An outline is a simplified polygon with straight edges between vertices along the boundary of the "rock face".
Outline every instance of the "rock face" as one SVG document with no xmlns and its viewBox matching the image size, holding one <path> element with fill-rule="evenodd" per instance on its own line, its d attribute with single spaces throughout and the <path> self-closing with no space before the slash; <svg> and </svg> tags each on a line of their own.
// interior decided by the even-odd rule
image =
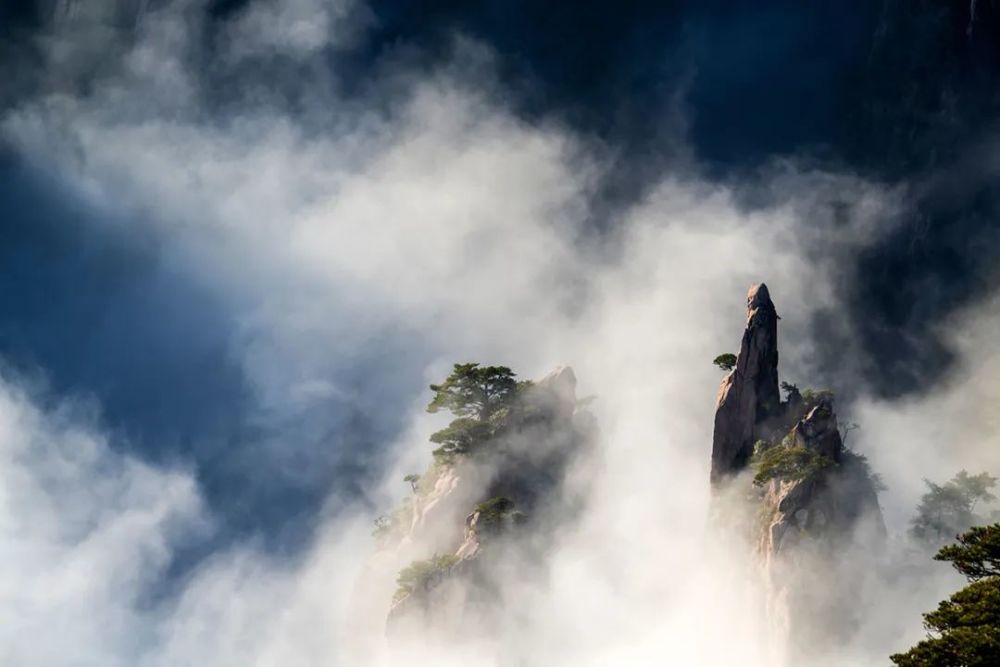
<svg viewBox="0 0 1000 667">
<path fill-rule="evenodd" d="M 757 550 L 765 578 L 769 620 L 774 638 L 791 664 L 806 664 L 810 655 L 841 644 L 855 628 L 856 593 L 863 585 L 868 568 L 858 567 L 858 552 L 870 558 L 879 552 L 887 537 L 873 478 L 864 459 L 844 449 L 831 403 L 823 400 L 791 429 L 783 446 L 812 452 L 828 464 L 803 475 L 771 479 L 764 485 L 760 511 L 762 519 Z"/>
<path fill-rule="evenodd" d="M 751 287 L 747 297 L 747 322 L 736 364 L 721 384 L 717 399 L 713 438 L 711 477 L 714 483 L 743 469 L 749 460 L 761 430 L 779 411 L 781 402 L 778 383 L 777 314 L 765 284 L 761 283 Z"/>
<path fill-rule="evenodd" d="M 454 553 L 440 560 L 440 565 L 419 580 L 413 590 L 394 599 L 386 621 L 386 633 L 390 638 L 409 632 L 420 634 L 430 630 L 452 635 L 474 616 L 481 619 L 488 616 L 497 580 L 490 572 L 498 559 L 509 555 L 513 546 L 507 539 L 516 536 L 520 526 L 526 522 L 526 516 L 517 509 L 513 501 L 504 496 L 481 504 L 466 517 L 464 538 Z"/>
<path fill-rule="evenodd" d="M 857 530 L 869 531 L 869 538 L 885 538 L 885 531 L 878 502 L 876 489 L 864 459 L 845 450 L 837 428 L 836 415 L 827 401 L 822 401 L 794 426 L 790 434 L 790 447 L 806 449 L 829 462 L 827 466 L 799 477 L 770 479 L 764 487 L 763 505 L 768 521 L 761 534 L 760 552 L 769 563 L 791 549 L 804 538 L 836 542 L 842 538 L 849 538 Z"/>
<path fill-rule="evenodd" d="M 742 483 L 736 475 L 749 468 L 757 474 L 746 496 L 757 518 L 749 531 L 765 583 L 772 636 L 790 664 L 809 664 L 808 656 L 826 643 L 835 643 L 851 626 L 852 593 L 863 583 L 864 571 L 849 554 L 860 544 L 868 554 L 885 540 L 885 530 L 877 496 L 877 483 L 864 458 L 844 448 L 830 391 L 800 391 L 786 384 L 787 399 L 782 401 L 778 393 L 777 315 L 765 285 L 753 285 L 748 296 L 748 320 L 736 366 L 723 381 L 718 396 L 712 455 L 712 481 L 727 494 Z M 836 582 L 826 589 L 824 582 Z"/>
<path fill-rule="evenodd" d="M 430 630 L 454 635 L 462 616 L 469 616 L 470 594 L 478 586 L 481 539 L 475 526 L 479 512 L 474 512 L 468 516 L 465 539 L 453 555 L 449 555 L 416 582 L 412 589 L 403 595 L 397 593 L 392 602 L 386 621 L 386 636 L 391 639 L 407 635 L 419 635 Z"/>
<path fill-rule="evenodd" d="M 413 501 L 412 517 L 398 543 L 408 547 L 419 545 L 424 551 L 406 551 L 417 556 L 421 575 L 395 594 L 386 622 L 386 634 L 390 641 L 406 641 L 435 634 L 451 638 L 471 639 L 475 629 L 495 627 L 489 620 L 509 576 L 516 571 L 518 585 L 523 585 L 533 570 L 540 567 L 550 516 L 557 515 L 561 521 L 572 515 L 573 498 L 561 487 L 568 467 L 593 438 L 594 426 L 589 414 L 578 409 L 575 376 L 571 368 L 559 368 L 529 388 L 507 421 L 477 457 L 458 461 L 439 472 L 434 485 Z M 463 507 L 464 522 L 455 512 Z"/>
</svg>

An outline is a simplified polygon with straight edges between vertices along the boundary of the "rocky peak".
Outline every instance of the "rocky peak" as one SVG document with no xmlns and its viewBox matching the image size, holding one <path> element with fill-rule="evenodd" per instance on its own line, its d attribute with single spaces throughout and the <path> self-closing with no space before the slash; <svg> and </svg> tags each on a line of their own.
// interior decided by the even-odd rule
<svg viewBox="0 0 1000 667">
<path fill-rule="evenodd" d="M 555 514 L 564 522 L 580 500 L 561 485 L 570 464 L 591 445 L 596 430 L 591 416 L 578 406 L 575 371 L 569 367 L 559 367 L 538 381 L 520 385 L 517 398 L 499 418 L 491 435 L 471 453 L 463 454 L 446 463 L 436 464 L 421 479 L 424 486 L 404 508 L 402 528 L 383 548 L 406 552 L 395 561 L 400 565 L 415 555 L 416 559 L 399 572 L 401 587 L 394 597 L 385 626 L 390 637 L 425 636 L 427 632 L 469 636 L 469 618 L 485 619 L 504 612 L 497 603 L 496 592 L 508 584 L 510 562 L 519 562 L 518 573 L 545 567 L 539 555 L 549 539 L 549 523 Z"/>
<path fill-rule="evenodd" d="M 836 647 L 853 631 L 856 608 L 854 592 L 865 585 L 866 569 L 856 567 L 856 561 L 842 556 L 861 545 L 868 551 L 878 553 L 886 536 L 875 484 L 865 459 L 844 448 L 831 402 L 824 399 L 799 420 L 780 443 L 771 444 L 771 451 L 811 452 L 808 463 L 782 470 L 764 484 L 759 501 L 760 531 L 757 544 L 759 562 L 763 565 L 768 617 L 775 639 L 783 645 L 790 664 L 805 664 L 804 656 L 813 654 L 821 646 Z M 839 586 L 816 589 L 816 571 L 826 571 Z M 802 619 L 830 618 L 828 623 L 817 625 Z"/>
<path fill-rule="evenodd" d="M 797 423 L 793 430 L 794 445 L 807 448 L 837 463 L 841 462 L 843 446 L 832 404 L 828 399 L 823 399 L 819 404 L 812 408 L 804 418 Z"/>
<path fill-rule="evenodd" d="M 717 399 L 713 438 L 711 479 L 716 482 L 743 469 L 747 464 L 764 423 L 781 409 L 778 376 L 777 324 L 778 316 L 765 283 L 752 285 L 747 296 L 747 322 L 735 366 L 721 383 Z"/>
<path fill-rule="evenodd" d="M 563 401 L 571 405 L 575 404 L 577 379 L 572 368 L 568 366 L 560 366 L 548 374 L 537 383 L 538 388 L 546 389 L 556 395 Z"/>
<path fill-rule="evenodd" d="M 863 585 L 864 572 L 837 556 L 858 543 L 870 549 L 884 542 L 885 531 L 877 496 L 877 486 L 865 459 L 843 446 L 830 391 L 800 391 L 793 385 L 786 385 L 787 401 L 780 399 L 778 378 L 777 315 L 765 284 L 751 286 L 747 299 L 747 322 L 736 364 L 720 385 L 714 426 L 711 475 L 714 484 L 754 465 L 753 484 L 725 486 L 749 505 L 722 505 L 733 512 L 720 525 L 730 527 L 745 522 L 764 576 L 768 617 L 775 638 L 793 655 L 806 654 L 827 641 L 835 646 L 839 633 L 849 631 L 852 592 Z M 818 592 L 814 586 L 817 570 L 832 571 L 842 586 Z M 814 624 L 800 622 L 804 618 L 844 619 L 813 632 Z M 788 664 L 804 664 L 803 660 L 791 659 Z"/>
<path fill-rule="evenodd" d="M 568 366 L 560 366 L 535 383 L 525 395 L 525 401 L 529 403 L 535 412 L 539 411 L 544 414 L 550 419 L 557 421 L 564 421 L 571 418 L 576 410 L 577 404 L 576 390 L 577 380 L 573 369 Z"/>
</svg>

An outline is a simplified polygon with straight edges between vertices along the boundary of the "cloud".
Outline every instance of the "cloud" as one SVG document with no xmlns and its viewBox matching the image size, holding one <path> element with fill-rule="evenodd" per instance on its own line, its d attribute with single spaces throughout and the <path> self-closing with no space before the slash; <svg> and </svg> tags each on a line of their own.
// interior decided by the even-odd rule
<svg viewBox="0 0 1000 667">
<path fill-rule="evenodd" d="M 86 403 L 64 402 L 41 407 L 37 398 L 6 376 L 0 382 L 0 474 L 4 479 L 0 523 L 4 545 L 0 583 L 4 599 L 0 614 L 4 618 L 0 655 L 7 664 L 64 665 L 69 655 L 78 664 L 129 664 L 130 642 L 140 643 L 149 637 L 149 628 L 141 621 L 142 594 L 151 588 L 169 565 L 174 549 L 191 533 L 207 528 L 195 483 L 185 471 L 158 469 L 112 451 Z"/>
<path fill-rule="evenodd" d="M 886 509 L 898 524 L 907 521 L 925 488 L 922 479 L 938 482 L 949 479 L 962 469 L 975 473 L 983 470 L 996 474 L 1000 467 L 997 445 L 1000 426 L 992 406 L 996 404 L 998 389 L 996 382 L 998 358 L 991 348 L 990 336 L 1000 316 L 996 300 L 992 299 L 938 324 L 944 338 L 957 352 L 959 361 L 945 382 L 932 394 L 894 402 L 870 399 L 860 402 L 857 408 L 857 420 L 863 425 L 859 435 L 876 467 L 882 471 L 887 483 L 893 491 Z"/>
<path fill-rule="evenodd" d="M 0 589 L 3 593 L 0 659 L 11 665 L 321 664 L 336 657 L 337 634 L 315 633 L 317 622 L 334 629 L 345 621 L 338 600 L 345 599 L 356 571 L 343 567 L 356 555 L 349 552 L 369 534 L 366 524 L 340 522 L 318 540 L 314 555 L 289 563 L 267 557 L 248 545 L 218 552 L 176 590 L 163 590 L 162 578 L 183 545 L 195 535 L 211 530 L 216 519 L 206 510 L 190 470 L 156 468 L 117 451 L 100 427 L 92 405 L 83 400 L 56 401 L 23 379 L 5 376 L 0 384 L 0 474 L 4 485 L 0 503 L 0 533 L 6 546 L 0 555 Z"/>
<path fill-rule="evenodd" d="M 294 0 L 290 2 L 251 4 L 236 16 L 228 26 L 229 50 L 231 56 L 238 59 L 259 56 L 307 56 L 323 49 L 345 49 L 357 43 L 358 34 L 372 18 L 366 7 L 352 0 Z"/>
<path fill-rule="evenodd" d="M 842 300 L 845 262 L 897 230 L 901 192 L 853 175 L 781 162 L 762 172 L 756 182 L 720 184 L 677 166 L 663 172 L 641 200 L 611 207 L 613 226 L 593 227 L 601 186 L 615 171 L 614 152 L 556 120 L 526 120 L 513 111 L 487 47 L 459 38 L 453 43 L 453 63 L 428 71 L 391 58 L 361 99 L 344 95 L 323 60 L 338 43 L 338 23 L 352 5 L 253 3 L 228 22 L 230 55 L 211 73 L 200 67 L 200 14 L 172 4 L 143 13 L 135 42 L 86 95 L 61 87 L 25 102 L 3 119 L 4 138 L 94 215 L 78 220 L 59 210 L 57 225 L 83 225 L 99 240 L 138 236 L 154 249 L 167 305 L 134 316 L 153 323 L 183 320 L 189 284 L 211 296 L 177 334 L 180 364 L 221 357 L 237 369 L 248 396 L 215 448 L 196 437 L 178 453 L 187 469 L 152 464 L 144 448 L 103 434 L 101 408 L 82 414 L 73 399 L 40 398 L 9 379 L 0 388 L 7 497 L 0 519 L 17 550 L 9 555 L 1 613 L 10 619 L 10 663 L 59 664 L 70 654 L 89 664 L 359 664 L 348 651 L 359 638 L 375 645 L 372 664 L 399 664 L 382 646 L 380 620 L 392 586 L 391 573 L 370 592 L 357 584 L 370 555 L 369 520 L 404 490 L 399 477 L 427 463 L 432 418 L 422 413 L 426 383 L 440 379 L 451 361 L 473 359 L 510 364 L 525 377 L 537 377 L 559 363 L 573 364 L 585 394 L 594 394 L 603 435 L 587 512 L 551 552 L 552 578 L 545 587 L 513 590 L 523 648 L 542 663 L 639 664 L 670 658 L 681 664 L 770 664 L 758 590 L 738 557 L 712 548 L 704 530 L 716 354 L 735 349 L 744 323 L 744 293 L 750 282 L 767 279 L 781 316 L 782 377 L 801 383 L 828 382 L 857 404 L 861 447 L 901 496 L 888 515 L 900 530 L 913 497 L 913 475 L 953 459 L 924 433 L 898 448 L 883 445 L 927 425 L 928 404 L 879 405 L 857 383 L 856 331 Z M 279 549 L 250 534 L 218 545 L 177 576 L 168 576 L 175 557 L 226 525 L 233 507 L 268 515 Z M 843 649 L 860 664 L 881 664 L 898 638 L 920 632 L 912 605 L 891 609 L 873 608 L 871 621 L 887 639 Z M 986 381 L 979 374 L 928 400 L 949 420 L 992 431 L 993 425 L 964 416 L 961 393 Z M 293 59 L 302 78 L 287 83 L 268 68 L 247 72 L 246 60 Z M 201 357 L 185 335 L 208 322 L 223 351 Z M 824 363 L 813 322 L 845 345 L 834 367 Z M 467 661 L 466 648 L 431 645 L 423 665 Z M 300 520 L 314 529 L 290 548 L 281 541 L 281 528 Z M 974 314 L 958 330 L 979 342 L 987 328 Z M 958 458 L 968 467 L 990 464 L 972 444 Z M 370 626 L 352 617 L 359 597 L 375 611 Z M 923 447 L 936 453 L 918 469 L 903 462 Z M 226 76 L 235 89 L 220 99 L 210 84 Z M 285 498 L 304 489 L 314 495 L 306 508 Z M 66 629 L 62 643 L 46 641 L 56 627 Z M 920 594 L 932 600 L 942 583 L 936 581 Z M 958 346 L 973 359 L 983 343 Z M 145 258 L 126 243 L 123 256 Z"/>
</svg>

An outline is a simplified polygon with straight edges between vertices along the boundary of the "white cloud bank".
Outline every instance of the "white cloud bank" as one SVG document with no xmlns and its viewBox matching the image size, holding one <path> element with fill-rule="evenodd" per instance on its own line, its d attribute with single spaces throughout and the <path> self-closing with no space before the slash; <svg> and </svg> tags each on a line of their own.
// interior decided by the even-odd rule
<svg viewBox="0 0 1000 667">
<path fill-rule="evenodd" d="M 706 552 L 704 531 L 712 405 L 719 377 L 709 360 L 736 347 L 743 323 L 743 296 L 750 282 L 766 279 L 782 315 L 782 377 L 808 384 L 811 353 L 808 326 L 812 313 L 834 307 L 840 260 L 886 231 L 896 195 L 849 176 L 778 168 L 768 181 L 781 198 L 765 209 L 748 212 L 735 204 L 732 192 L 686 173 L 668 173 L 641 203 L 618 213 L 613 230 L 598 233 L 587 225 L 590 197 L 607 164 L 599 149 L 558 124 L 529 124 L 510 113 L 489 74 L 489 57 L 476 45 L 457 43 L 464 66 L 418 75 L 401 66 L 386 74 L 396 108 L 385 114 L 337 97 L 334 85 L 317 84 L 302 114 L 290 114 L 266 95 L 249 101 L 240 114 L 212 117 L 190 64 L 193 13 L 169 7 L 145 14 L 138 43 L 126 50 L 120 71 L 85 97 L 57 93 L 26 103 L 3 120 L 3 131 L 26 155 L 96 203 L 149 227 L 169 258 L 214 287 L 242 315 L 242 330 L 231 346 L 268 414 L 288 415 L 352 388 L 336 384 L 339 372 L 388 335 L 407 338 L 427 381 L 439 379 L 453 359 L 506 362 L 531 378 L 563 362 L 575 366 L 584 394 L 597 393 L 604 467 L 592 494 L 591 510 L 552 556 L 555 578 L 525 604 L 536 630 L 524 638 L 541 664 L 771 664 L 753 582 L 732 557 Z M 68 406 L 42 409 L 9 379 L 0 386 L 0 528 L 0 662 L 37 665 L 353 665 L 347 649 L 365 632 L 379 645 L 380 628 L 350 624 L 353 581 L 370 552 L 369 516 L 322 515 L 317 539 L 302 557 L 284 562 L 243 544 L 216 554 L 169 591 L 151 592 L 184 535 L 212 524 L 190 475 L 137 462 L 110 449 L 94 419 Z M 993 355 L 948 393 L 914 406 L 859 406 L 860 446 L 889 481 L 892 528 L 899 530 L 919 492 L 919 476 L 947 477 L 957 468 L 993 465 L 980 446 L 997 438 L 997 426 L 983 409 L 969 418 L 966 387 L 990 388 Z M 279 5 L 259 3 L 233 23 L 235 60 L 280 50 L 308 60 L 328 41 L 338 11 L 321 13 L 323 24 L 302 23 L 314 4 L 297 2 L 275 18 Z M 830 664 L 877 664 L 921 634 L 916 608 L 872 609 L 880 638 L 829 657 Z M 428 423 L 414 394 L 412 428 L 393 446 L 400 464 L 372 494 L 387 502 L 403 490 L 397 478 L 429 459 Z M 372 663 L 446 665 L 470 659 L 435 649 L 432 657 L 366 654 Z M 832 202 L 849 204 L 848 224 L 835 224 Z M 963 439 L 958 455 L 936 445 L 944 438 Z M 962 336 L 985 331 L 981 312 Z M 496 664 L 492 656 L 476 655 L 473 664 Z"/>
</svg>

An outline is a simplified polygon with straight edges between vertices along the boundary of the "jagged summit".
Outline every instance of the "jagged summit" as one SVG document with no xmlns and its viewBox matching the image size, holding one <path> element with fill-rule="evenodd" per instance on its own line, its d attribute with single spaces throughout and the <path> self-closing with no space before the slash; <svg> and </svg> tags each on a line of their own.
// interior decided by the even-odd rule
<svg viewBox="0 0 1000 667">
<path fill-rule="evenodd" d="M 713 440 L 711 478 L 716 482 L 743 469 L 748 463 L 760 431 L 760 427 L 776 414 L 781 405 L 778 380 L 777 314 L 766 284 L 760 283 L 751 286 L 747 296 L 747 323 L 735 366 L 721 384 L 717 398 Z"/>
<path fill-rule="evenodd" d="M 774 306 L 772 301 L 766 284 L 762 282 L 751 285 L 748 293 L 747 300 L 748 310 L 752 311 L 759 307 L 769 308 L 774 311 Z"/>
<path fill-rule="evenodd" d="M 471 418 L 462 412 L 445 433 L 474 434 L 450 457 L 438 457 L 417 483 L 412 496 L 393 514 L 379 538 L 379 557 L 397 562 L 411 560 L 398 574 L 398 587 L 386 619 L 386 636 L 393 642 L 433 635 L 455 642 L 460 639 L 494 641 L 489 631 L 505 613 L 501 592 L 514 584 L 510 572 L 517 572 L 519 578 L 542 576 L 545 566 L 544 551 L 556 528 L 574 520 L 582 498 L 562 485 L 568 469 L 592 444 L 596 429 L 593 419 L 576 398 L 576 375 L 571 367 L 560 366 L 537 382 L 520 382 L 488 419 Z M 456 365 L 456 373 L 475 373 L 477 365 Z M 490 370 L 511 372 L 503 367 L 486 367 Z M 447 382 L 431 387 L 439 393 Z"/>
<path fill-rule="evenodd" d="M 776 638 L 793 653 L 811 650 L 827 642 L 835 646 L 838 636 L 850 627 L 850 591 L 863 584 L 863 573 L 844 565 L 838 556 L 863 543 L 868 550 L 878 549 L 886 535 L 877 496 L 878 485 L 864 457 L 845 448 L 839 429 L 831 391 L 800 390 L 792 384 L 778 385 L 777 312 L 764 283 L 751 286 L 747 298 L 747 322 L 736 363 L 721 384 L 717 401 L 713 439 L 711 479 L 724 499 L 732 489 L 748 507 L 723 505 L 731 512 L 720 525 L 748 533 L 764 576 L 769 619 Z M 814 584 L 817 571 L 834 572 L 844 587 L 817 591 Z M 806 618 L 838 619 L 817 629 Z M 752 466 L 753 482 L 736 480 L 738 474 Z M 787 400 L 781 401 L 780 390 L 787 391 Z M 720 485 L 729 478 L 735 485 Z"/>
</svg>

